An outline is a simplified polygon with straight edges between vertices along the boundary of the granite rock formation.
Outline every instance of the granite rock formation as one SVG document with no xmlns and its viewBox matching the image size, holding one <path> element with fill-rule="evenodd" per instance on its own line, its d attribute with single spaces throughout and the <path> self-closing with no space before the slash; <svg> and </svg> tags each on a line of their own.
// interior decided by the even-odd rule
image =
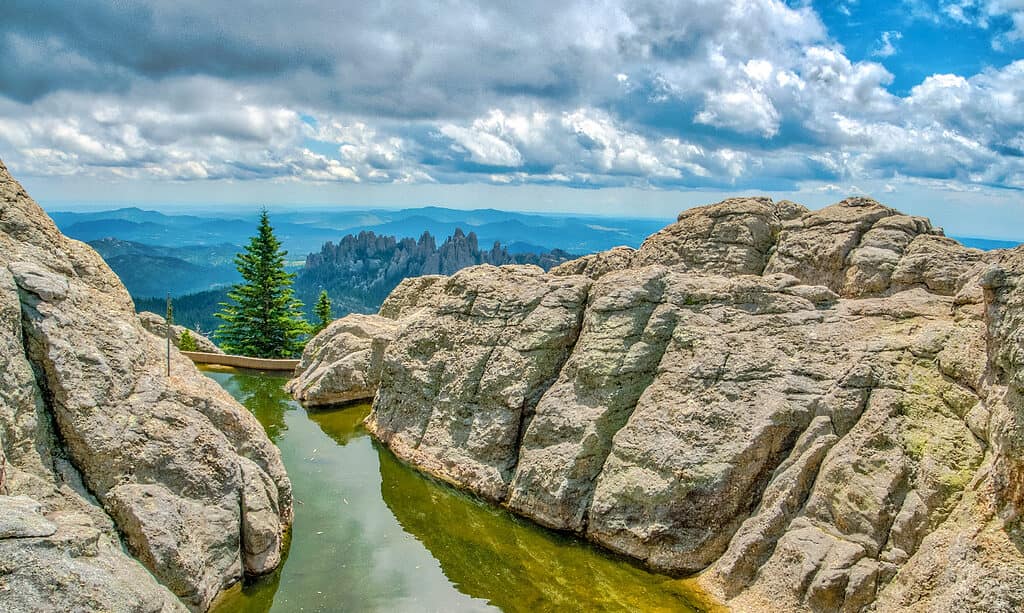
<svg viewBox="0 0 1024 613">
<path fill-rule="evenodd" d="M 287 391 L 306 406 L 336 405 L 354 401 L 372 399 L 379 385 L 379 376 L 384 350 L 394 335 L 396 324 L 395 320 L 373 315 L 352 314 L 331 323 L 323 334 L 319 334 L 307 344 L 293 378 L 286 386 Z"/>
<path fill-rule="evenodd" d="M 417 239 L 376 234 L 370 230 L 344 236 L 337 243 L 327 242 L 319 252 L 309 254 L 295 282 L 296 293 L 308 304 L 313 303 L 321 290 L 326 290 L 334 302 L 335 310 L 350 312 L 375 312 L 381 303 L 403 279 L 426 275 L 450 275 L 463 268 L 481 264 L 503 265 L 510 264 L 533 264 L 548 269 L 572 258 L 568 253 L 557 249 L 541 253 L 512 253 L 495 241 L 490 249 L 482 248 L 475 233 L 458 229 L 438 246 L 435 237 L 426 231 Z"/>
<path fill-rule="evenodd" d="M 279 455 L 254 417 L 177 351 L 172 351 L 171 376 L 166 376 L 164 343 L 141 326 L 124 286 L 90 247 L 64 237 L 0 162 L 0 519 L 0 609 L 15 611 L 67 610 L 152 611 L 205 610 L 219 591 L 247 574 L 272 571 L 280 561 L 282 537 L 291 520 L 291 487 Z"/>
<path fill-rule="evenodd" d="M 166 339 L 167 329 L 167 323 L 165 318 L 152 312 L 142 311 L 137 316 L 143 328 L 162 339 Z M 209 353 L 224 354 L 221 349 L 207 337 L 192 330 L 188 330 L 196 344 L 196 351 Z M 180 338 L 187 328 L 173 323 L 171 329 L 171 341 L 174 346 L 180 348 Z"/>
<path fill-rule="evenodd" d="M 563 264 L 548 273 L 533 267 L 471 267 L 448 277 L 413 278 L 394 290 L 379 314 L 395 323 L 378 341 L 386 346 L 360 381 L 380 381 L 366 427 L 405 462 L 547 526 L 573 532 L 660 571 L 697 576 L 707 590 L 737 610 L 812 611 L 1016 611 L 1024 607 L 1024 540 L 1019 523 L 1024 497 L 1024 248 L 985 253 L 960 246 L 923 218 L 907 216 L 867 198 L 852 198 L 815 212 L 790 202 L 746 197 L 688 211 L 637 249 L 619 248 Z"/>
</svg>

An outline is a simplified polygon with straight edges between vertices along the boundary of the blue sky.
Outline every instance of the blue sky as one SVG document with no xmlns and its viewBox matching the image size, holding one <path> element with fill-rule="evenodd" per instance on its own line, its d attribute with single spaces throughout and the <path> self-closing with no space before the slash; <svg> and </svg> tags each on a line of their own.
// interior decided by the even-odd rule
<svg viewBox="0 0 1024 613">
<path fill-rule="evenodd" d="M 0 156 L 41 202 L 165 203 L 308 203 L 341 206 L 412 206 L 424 204 L 657 216 L 740 193 L 763 193 L 820 207 L 852 194 L 867 194 L 909 212 L 931 216 L 953 234 L 1024 239 L 1024 0 L 936 0 L 813 2 L 766 0 L 625 0 L 495 3 L 397 0 L 384 4 L 305 0 L 287 4 L 260 0 L 226 3 L 184 0 L 128 4 L 112 1 L 8 0 L 0 38 Z"/>
<path fill-rule="evenodd" d="M 1003 66 L 1021 58 L 1021 45 L 1009 39 L 1014 31 L 1013 10 L 998 10 L 990 15 L 988 7 L 1011 7 L 1014 3 L 947 2 L 943 3 L 846 1 L 842 2 L 814 2 L 813 6 L 834 38 L 843 45 L 849 58 L 855 61 L 879 61 L 894 77 L 889 89 L 895 95 L 905 96 L 928 76 L 939 73 L 950 73 L 966 76 Z M 1024 3 L 1017 3 L 1019 9 L 1024 10 Z M 892 49 L 886 47 L 886 37 Z"/>
</svg>

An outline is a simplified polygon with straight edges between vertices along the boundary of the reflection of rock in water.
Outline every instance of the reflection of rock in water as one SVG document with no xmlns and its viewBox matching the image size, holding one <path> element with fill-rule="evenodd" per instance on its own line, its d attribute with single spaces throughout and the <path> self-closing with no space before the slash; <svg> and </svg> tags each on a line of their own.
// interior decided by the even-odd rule
<svg viewBox="0 0 1024 613">
<path fill-rule="evenodd" d="M 282 572 L 286 565 L 290 551 L 290 538 L 286 538 L 283 544 L 283 551 L 281 563 L 273 573 L 258 577 L 247 576 L 243 581 L 222 592 L 211 606 L 210 612 L 229 611 L 233 613 L 269 613 L 273 605 L 275 596 L 280 584 Z"/>
<path fill-rule="evenodd" d="M 439 562 L 445 574 L 462 593 L 485 600 L 507 612 L 556 610 L 561 611 L 641 610 L 648 611 L 698 611 L 706 609 L 697 593 L 688 593 L 687 582 L 649 573 L 605 554 L 575 538 L 551 532 L 427 478 L 401 463 L 385 448 L 375 442 L 380 462 L 382 498 L 403 528 L 420 540 Z"/>
<path fill-rule="evenodd" d="M 381 560 L 382 544 L 371 538 L 367 526 L 369 515 L 384 512 L 373 490 L 360 490 L 359 484 L 351 483 L 343 490 L 332 483 L 325 483 L 300 471 L 293 471 L 300 486 L 308 486 L 307 477 L 314 481 L 298 511 L 300 524 L 307 526 L 302 534 L 296 533 L 296 544 L 302 539 L 302 552 L 330 550 L 330 554 L 302 559 L 304 572 L 292 579 L 299 585 L 307 583 L 310 589 L 321 590 L 315 578 L 319 573 L 330 572 L 334 578 L 334 592 L 325 592 L 325 605 L 318 610 L 312 600 L 288 604 L 302 604 L 305 610 L 387 611 L 392 609 L 396 601 L 415 598 L 415 587 L 409 584 L 409 577 L 398 569 L 390 569 L 388 561 Z M 371 409 L 369 403 L 352 405 L 330 410 L 309 410 L 305 414 L 325 435 L 338 444 L 336 451 L 367 436 L 361 424 Z M 368 440 L 363 440 L 366 449 L 348 450 L 342 457 L 369 471 L 374 470 L 372 453 L 369 449 Z M 344 567 L 327 569 L 310 567 L 331 559 L 344 561 Z M 330 454 L 331 450 L 320 448 L 320 455 Z M 307 456 L 311 450 L 304 448 L 301 453 Z M 305 591 L 292 589 L 293 593 Z"/>
<path fill-rule="evenodd" d="M 363 536 L 363 527 L 357 517 L 346 517 L 339 515 L 337 523 L 327 526 L 326 535 L 318 534 L 308 525 L 306 534 L 299 536 L 308 542 L 299 548 L 306 552 L 317 551 L 317 546 L 307 541 L 316 540 L 345 545 L 342 554 L 311 558 L 308 554 L 292 560 L 293 567 L 287 567 L 287 556 L 274 574 L 257 578 L 248 577 L 244 585 L 237 585 L 222 594 L 211 610 L 215 613 L 269 613 L 272 609 L 283 610 L 328 611 L 386 611 L 395 600 L 413 595 L 405 575 L 398 572 L 381 573 L 373 562 L 378 546 Z M 292 589 L 285 591 L 300 597 L 275 604 L 285 568 L 289 570 L 285 581 Z M 323 585 L 319 578 L 324 574 L 334 575 L 334 591 L 322 591 Z M 300 520 L 313 520 L 322 513 L 306 518 L 301 507 L 298 512 Z M 348 561 L 342 569 L 337 567 L 337 560 Z M 312 597 L 314 589 L 319 596 Z"/>
<path fill-rule="evenodd" d="M 224 385 L 232 395 L 246 406 L 260 421 L 270 439 L 276 443 L 287 428 L 284 416 L 286 411 L 295 409 L 294 402 L 289 394 L 284 391 L 283 386 L 288 379 L 286 375 L 262 372 L 258 374 L 235 374 Z"/>
<path fill-rule="evenodd" d="M 213 610 L 223 613 L 266 613 L 271 610 L 338 611 L 388 611 L 396 600 L 415 597 L 415 590 L 405 574 L 387 568 L 387 561 L 381 561 L 381 545 L 366 528 L 367 519 L 386 512 L 377 497 L 376 485 L 362 487 L 357 483 L 343 483 L 329 467 L 343 463 L 371 472 L 376 470 L 376 456 L 365 439 L 362 448 L 354 445 L 344 450 L 345 445 L 367 435 L 360 424 L 370 410 L 369 405 L 356 405 L 336 410 L 286 413 L 298 407 L 282 389 L 286 379 L 266 373 L 247 373 L 234 371 L 230 374 L 213 373 L 215 379 L 248 407 L 273 435 L 292 476 L 296 499 L 296 529 L 292 532 L 288 558 L 278 572 L 262 578 L 247 578 L 246 584 L 228 590 L 217 602 Z M 307 427 L 302 421 L 307 416 L 336 446 L 324 440 L 316 428 Z M 318 448 L 315 462 L 311 459 L 313 448 Z M 286 427 L 286 416 L 291 420 L 292 428 Z"/>
<path fill-rule="evenodd" d="M 366 432 L 362 425 L 371 408 L 370 403 L 361 403 L 330 410 L 307 410 L 307 414 L 310 420 L 318 425 L 325 434 L 340 445 L 344 446 L 354 439 L 366 436 Z"/>
</svg>

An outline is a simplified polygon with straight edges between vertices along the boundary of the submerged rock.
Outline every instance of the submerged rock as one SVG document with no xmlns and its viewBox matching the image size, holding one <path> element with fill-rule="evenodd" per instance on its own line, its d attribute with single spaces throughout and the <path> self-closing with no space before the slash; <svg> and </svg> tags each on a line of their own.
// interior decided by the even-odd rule
<svg viewBox="0 0 1024 613">
<path fill-rule="evenodd" d="M 848 199 L 814 213 L 793 203 L 746 197 L 688 211 L 637 249 L 620 248 L 568 262 L 546 274 L 538 269 L 480 266 L 450 276 L 408 280 L 386 302 L 380 315 L 395 322 L 380 339 L 384 353 L 366 380 L 380 380 L 367 427 L 399 457 L 428 472 L 552 528 L 569 530 L 664 572 L 699 575 L 700 584 L 736 610 L 836 611 L 887 610 L 1018 610 L 1024 606 L 1024 563 L 1017 519 L 1024 504 L 1024 249 L 986 253 L 964 248 L 920 217 L 907 216 L 867 198 Z M 344 381 L 361 379 L 342 351 L 331 358 L 348 369 L 340 378 L 328 368 L 304 381 L 324 395 L 345 393 Z M 312 346 L 327 346 L 340 329 L 321 333 Z"/>
<path fill-rule="evenodd" d="M 15 611 L 64 610 L 152 611 L 205 610 L 219 591 L 248 574 L 272 571 L 280 559 L 283 532 L 291 522 L 291 486 L 277 451 L 253 416 L 176 351 L 172 351 L 171 376 L 166 375 L 164 343 L 141 326 L 125 288 L 91 248 L 63 236 L 0 163 L 0 516 L 0 609 Z"/>
</svg>

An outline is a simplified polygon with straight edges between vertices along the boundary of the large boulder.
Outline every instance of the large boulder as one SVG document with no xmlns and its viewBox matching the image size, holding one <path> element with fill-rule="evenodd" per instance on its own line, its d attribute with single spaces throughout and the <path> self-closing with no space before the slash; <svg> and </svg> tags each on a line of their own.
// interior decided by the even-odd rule
<svg viewBox="0 0 1024 613">
<path fill-rule="evenodd" d="M 399 457 L 427 472 L 552 528 L 571 531 L 661 571 L 697 577 L 703 587 L 736 610 L 825 611 L 898 610 L 1020 610 L 1024 605 L 1024 558 L 1017 524 L 1024 498 L 1024 249 L 986 253 L 964 248 L 922 218 L 904 215 L 867 198 L 853 198 L 813 212 L 793 203 L 746 197 L 688 211 L 636 250 L 620 248 L 564 264 L 547 274 L 534 269 L 474 267 L 452 276 L 407 281 L 390 297 L 380 315 L 397 322 L 387 336 L 369 429 Z"/>
<path fill-rule="evenodd" d="M 367 420 L 367 428 L 383 440 L 400 456 L 442 479 L 467 487 L 490 500 L 504 501 L 508 484 L 516 465 L 522 421 L 532 414 L 541 395 L 558 373 L 576 340 L 591 281 L 582 277 L 551 277 L 535 266 L 482 266 L 466 269 L 434 284 L 435 296 L 427 306 L 411 311 L 402 321 L 398 333 L 385 350 L 375 406 L 382 407 Z"/>
<path fill-rule="evenodd" d="M 278 453 L 254 417 L 175 349 L 171 355 L 171 375 L 167 376 L 163 342 L 141 326 L 125 288 L 91 248 L 63 236 L 0 163 L 0 487 L 0 515 L 17 518 L 9 536 L 0 536 L 0 604 L 19 611 L 66 610 L 154 611 L 205 610 L 220 590 L 238 581 L 244 573 L 261 574 L 274 570 L 281 557 L 283 534 L 291 522 L 291 487 Z"/>
<path fill-rule="evenodd" d="M 394 336 L 397 326 L 396 320 L 374 315 L 351 314 L 333 322 L 323 331 L 307 343 L 293 379 L 288 382 L 286 389 L 298 400 L 306 406 L 334 405 L 373 398 L 379 385 L 384 351 Z"/>
</svg>

